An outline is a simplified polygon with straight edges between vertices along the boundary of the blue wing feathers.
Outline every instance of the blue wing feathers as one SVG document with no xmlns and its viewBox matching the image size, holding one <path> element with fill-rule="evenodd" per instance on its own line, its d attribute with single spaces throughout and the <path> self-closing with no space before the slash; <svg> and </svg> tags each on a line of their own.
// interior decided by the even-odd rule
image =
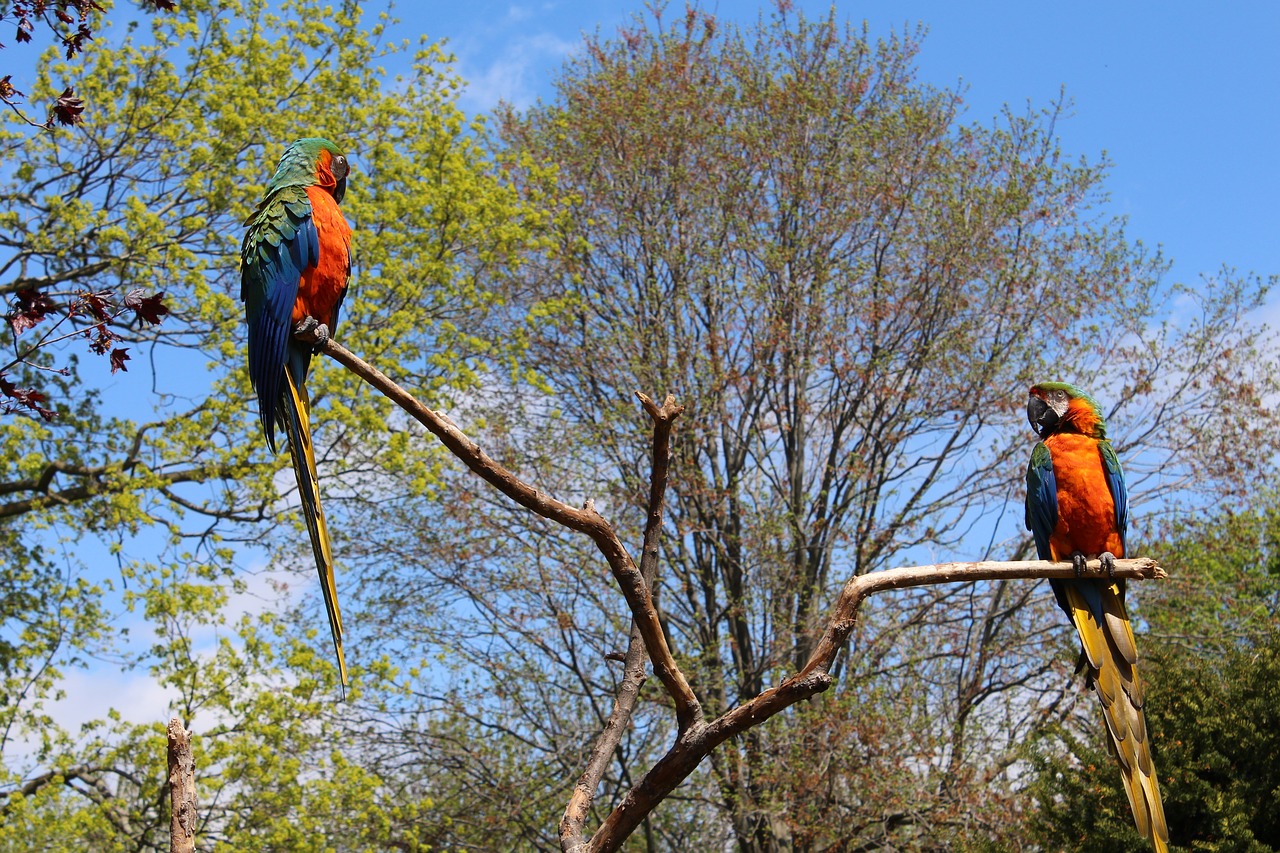
<svg viewBox="0 0 1280 853">
<path fill-rule="evenodd" d="M 1105 440 L 1100 443 L 1100 451 L 1103 461 L 1104 477 L 1114 502 L 1116 519 L 1116 528 L 1121 538 L 1123 547 L 1127 550 L 1127 523 L 1128 517 L 1127 488 L 1122 470 L 1116 453 L 1110 441 Z"/>
<path fill-rule="evenodd" d="M 266 199 L 251 218 L 242 251 L 242 298 L 246 304 L 249 332 L 249 373 L 257 394 L 263 431 L 272 450 L 276 451 L 275 426 L 281 403 L 283 372 L 287 362 L 291 362 L 292 312 L 303 272 L 317 264 L 320 252 L 319 237 L 304 190 L 297 188 L 285 188 Z"/>
<path fill-rule="evenodd" d="M 1033 451 L 1027 474 L 1026 525 L 1033 535 L 1038 557 L 1045 560 L 1051 559 L 1049 539 L 1057 523 L 1058 514 L 1057 487 L 1049 449 L 1042 443 L 1038 443 Z"/>
<path fill-rule="evenodd" d="M 1027 474 L 1026 525 L 1033 535 L 1038 557 L 1044 560 L 1053 559 L 1049 541 L 1058 521 L 1057 487 L 1050 451 L 1043 443 L 1038 443 L 1033 451 Z M 1117 527 L 1123 540 L 1128 523 L 1127 491 L 1118 459 L 1109 441 L 1101 441 L 1100 446 L 1105 478 L 1115 505 Z M 1102 586 L 1096 582 L 1077 582 L 1052 580 L 1051 584 L 1061 607 L 1070 614 L 1071 609 L 1062 590 L 1063 585 L 1069 583 L 1079 590 L 1098 623 L 1102 625 L 1103 615 Z"/>
</svg>

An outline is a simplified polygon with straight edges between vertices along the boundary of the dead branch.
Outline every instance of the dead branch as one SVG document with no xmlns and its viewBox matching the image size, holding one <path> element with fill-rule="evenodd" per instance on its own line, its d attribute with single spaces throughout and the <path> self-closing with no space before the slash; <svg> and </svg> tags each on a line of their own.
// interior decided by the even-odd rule
<svg viewBox="0 0 1280 853">
<path fill-rule="evenodd" d="M 170 799 L 171 803 L 170 848 L 171 853 L 195 853 L 195 829 L 197 820 L 194 765 L 189 733 L 179 718 L 173 717 L 167 726 L 168 742 L 168 758 Z"/>
<path fill-rule="evenodd" d="M 633 629 L 623 678 L 614 707 L 570 799 L 560 826 L 561 848 L 570 853 L 603 853 L 617 850 L 652 810 L 692 773 L 702 760 L 722 742 L 759 724 L 792 705 L 827 689 L 833 680 L 829 670 L 856 623 L 856 615 L 864 598 L 883 591 L 926 585 L 1014 579 L 1076 578 L 1075 569 L 1066 561 L 957 562 L 883 570 L 852 578 L 843 587 L 814 651 L 798 672 L 710 722 L 703 720 L 701 705 L 671 655 L 650 592 L 656 565 L 669 458 L 669 437 L 673 420 L 683 409 L 670 396 L 660 408 L 642 394 L 640 400 L 654 421 L 654 456 L 649 507 L 641 564 L 639 570 L 607 521 L 589 503 L 580 510 L 544 495 L 493 460 L 444 416 L 427 408 L 375 368 L 329 339 L 322 350 L 364 379 L 423 424 L 471 470 L 519 504 L 547 518 L 590 536 L 607 560 L 633 615 Z M 643 679 L 640 639 L 675 706 L 678 728 L 675 743 L 609 814 L 588 842 L 583 840 L 582 827 L 609 755 L 626 725 Z M 1115 578 L 1148 579 L 1168 577 L 1153 559 L 1117 559 Z M 1101 564 L 1094 559 L 1088 569 L 1101 577 Z"/>
<path fill-rule="evenodd" d="M 375 368 L 329 338 L 322 350 L 380 391 L 421 423 L 477 475 L 519 504 L 551 520 L 588 535 L 605 558 L 629 606 L 649 654 L 655 673 L 674 702 L 678 724 L 682 730 L 702 720 L 701 706 L 669 649 L 649 589 L 635 563 L 606 519 L 595 510 L 591 500 L 581 510 L 545 495 L 521 480 L 490 457 L 444 415 L 431 410 Z"/>
<path fill-rule="evenodd" d="M 645 647 L 637 623 L 633 620 L 622 678 L 615 697 L 614 706 L 591 751 L 584 771 L 575 786 L 559 826 L 562 849 L 569 852 L 585 849 L 583 827 L 595 793 L 612 753 L 617 747 L 632 713 L 645 677 L 644 668 Z M 669 395 L 660 408 L 645 394 L 636 393 L 654 424 L 650 498 L 640 563 L 640 571 L 646 587 L 651 590 L 655 579 L 669 466 L 670 433 L 675 419 L 684 409 Z"/>
<path fill-rule="evenodd" d="M 638 824 L 722 742 L 759 724 L 797 702 L 826 690 L 833 680 L 828 671 L 838 651 L 855 625 L 856 612 L 865 598 L 878 592 L 924 585 L 1015 579 L 1076 578 L 1073 566 L 1067 562 L 1029 561 L 992 562 L 950 563 L 891 569 L 852 578 L 842 591 L 816 650 L 801 670 L 747 702 L 711 721 L 682 732 L 674 745 L 628 793 L 595 833 L 585 850 L 594 853 L 617 850 Z M 1116 578 L 1162 579 L 1168 576 L 1152 558 L 1116 560 Z M 1093 572 L 1101 573 L 1101 564 L 1095 559 L 1088 564 Z"/>
</svg>

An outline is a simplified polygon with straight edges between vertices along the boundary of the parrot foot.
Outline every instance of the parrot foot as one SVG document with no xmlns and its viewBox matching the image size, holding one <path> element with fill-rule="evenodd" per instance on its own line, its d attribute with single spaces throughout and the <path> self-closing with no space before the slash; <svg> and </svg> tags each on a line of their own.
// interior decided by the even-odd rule
<svg viewBox="0 0 1280 853">
<path fill-rule="evenodd" d="M 314 336 L 313 352 L 318 353 L 322 350 L 330 338 L 329 330 L 326 324 L 320 323 L 308 315 L 294 329 L 294 335 L 310 335 Z"/>
<path fill-rule="evenodd" d="M 1116 557 L 1110 552 L 1104 552 L 1098 555 L 1103 569 L 1111 580 L 1115 581 L 1115 565 Z"/>
<path fill-rule="evenodd" d="M 1074 551 L 1071 555 L 1071 560 L 1074 572 L 1077 578 L 1083 577 L 1087 571 L 1087 557 L 1082 551 Z"/>
</svg>

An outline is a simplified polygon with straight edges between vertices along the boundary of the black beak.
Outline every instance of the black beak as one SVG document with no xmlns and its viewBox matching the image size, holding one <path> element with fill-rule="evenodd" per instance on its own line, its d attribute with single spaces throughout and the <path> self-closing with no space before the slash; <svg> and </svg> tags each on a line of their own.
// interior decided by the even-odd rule
<svg viewBox="0 0 1280 853">
<path fill-rule="evenodd" d="M 336 184 L 332 194 L 336 202 L 341 203 L 345 194 L 346 188 L 346 175 L 336 182 Z"/>
<path fill-rule="evenodd" d="M 1038 396 L 1030 395 L 1027 404 L 1027 416 L 1032 429 L 1042 438 L 1058 421 L 1058 415 L 1049 404 Z"/>
</svg>

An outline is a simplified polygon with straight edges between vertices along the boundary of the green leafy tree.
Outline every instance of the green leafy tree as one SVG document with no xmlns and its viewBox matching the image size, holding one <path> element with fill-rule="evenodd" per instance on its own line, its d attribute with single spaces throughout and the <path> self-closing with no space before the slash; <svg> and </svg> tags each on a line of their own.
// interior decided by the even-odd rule
<svg viewBox="0 0 1280 853">
<path fill-rule="evenodd" d="M 222 649 L 217 678 L 189 630 L 228 631 L 217 609 L 246 586 L 246 570 L 274 556 L 279 567 L 313 573 L 295 546 L 305 536 L 274 479 L 284 461 L 263 451 L 244 368 L 238 260 L 241 225 L 286 144 L 305 134 L 330 136 L 351 150 L 356 167 L 344 209 L 357 228 L 355 281 L 337 335 L 433 401 L 447 400 L 489 369 L 510 369 L 519 337 L 479 338 L 456 321 L 498 310 L 490 288 L 535 242 L 543 218 L 505 186 L 484 147 L 485 127 L 462 114 L 455 102 L 460 85 L 437 46 L 392 44 L 382 22 L 364 22 L 359 4 L 193 2 L 84 48 L 82 94 L 97 110 L 76 132 L 29 136 L 16 118 L 0 135 L 9 162 L 0 179 L 0 292 L 11 298 L 34 286 L 61 312 L 82 292 L 163 292 L 171 313 L 157 326 L 123 317 L 112 327 L 130 356 L 133 396 L 112 388 L 107 364 L 78 358 L 78 339 L 39 349 L 14 370 L 14 383 L 42 394 L 55 419 L 19 414 L 0 420 L 0 567 L 7 582 L 0 600 L 0 758 L 10 846 L 39 831 L 53 849 L 163 848 L 161 716 L 153 726 L 131 727 L 103 712 L 82 737 L 59 729 L 50 711 L 67 674 L 91 660 L 151 672 L 183 698 L 177 707 L 196 734 L 202 790 L 220 792 L 200 832 L 228 849 L 311 848 L 303 836 L 338 838 L 365 813 L 350 798 L 374 788 L 402 798 L 333 849 L 364 849 L 424 837 L 412 784 L 380 775 L 395 766 L 355 761 L 327 747 L 342 742 L 326 668 L 300 657 L 301 646 L 328 642 L 295 630 L 286 643 L 263 624 L 234 628 L 241 648 Z M 381 400 L 328 364 L 316 363 L 310 382 L 327 507 L 341 528 L 346 497 L 384 488 L 383 471 L 394 470 L 418 496 L 434 488 L 438 458 Z M 42 97 L 64 68 L 52 61 L 42 66 L 35 93 Z M 373 649 L 360 659 L 372 685 L 384 655 Z M 352 702 L 342 724 L 360 729 L 360 713 L 378 712 Z M 406 70 L 393 80 L 378 68 L 392 60 Z M 9 327 L 2 342 L 22 352 Z"/>
<path fill-rule="evenodd" d="M 1280 773 L 1273 759 L 1280 745 L 1280 633 L 1273 629 L 1255 645 L 1206 656 L 1175 647 L 1164 647 L 1147 658 L 1148 701 L 1146 715 L 1154 746 L 1173 848 L 1219 851 L 1269 851 L 1280 849 Z M 1065 845 L 1080 851 L 1116 851 L 1138 849 L 1143 841 L 1135 832 L 1111 759 L 1097 738 L 1064 737 L 1067 753 L 1049 746 L 1037 761 L 1039 777 L 1033 789 L 1038 807 L 1029 821 L 1033 837 L 1050 846 Z"/>
</svg>

